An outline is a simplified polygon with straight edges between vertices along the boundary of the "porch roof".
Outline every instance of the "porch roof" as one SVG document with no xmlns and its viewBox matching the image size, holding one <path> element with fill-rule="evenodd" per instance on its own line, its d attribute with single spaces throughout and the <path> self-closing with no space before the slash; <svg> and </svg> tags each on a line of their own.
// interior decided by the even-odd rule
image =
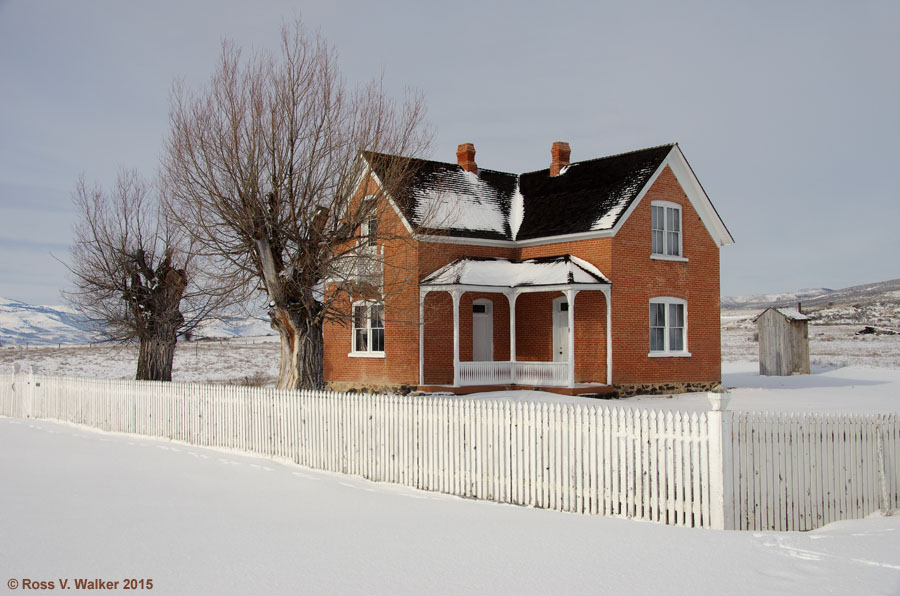
<svg viewBox="0 0 900 596">
<path fill-rule="evenodd" d="M 568 254 L 559 256 L 516 261 L 500 258 L 460 258 L 437 270 L 424 278 L 419 285 L 424 287 L 445 286 L 476 286 L 516 288 L 523 287 L 596 285 L 601 284 L 610 285 L 610 281 L 598 268 L 583 259 Z"/>
</svg>

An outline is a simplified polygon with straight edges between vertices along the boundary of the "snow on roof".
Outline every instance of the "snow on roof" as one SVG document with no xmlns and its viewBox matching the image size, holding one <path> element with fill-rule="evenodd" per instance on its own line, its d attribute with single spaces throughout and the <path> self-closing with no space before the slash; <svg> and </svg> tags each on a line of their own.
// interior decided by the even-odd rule
<svg viewBox="0 0 900 596">
<path fill-rule="evenodd" d="M 498 189 L 482 180 L 474 173 L 460 169 L 446 171 L 438 186 L 415 188 L 414 221 L 416 225 L 432 229 L 460 229 L 474 231 L 486 231 L 506 235 L 506 214 L 501 210 Z"/>
<path fill-rule="evenodd" d="M 803 314 L 794 308 L 775 308 L 778 312 L 787 318 L 793 320 L 808 320 L 811 318 Z"/>
<path fill-rule="evenodd" d="M 515 190 L 512 197 L 509 218 L 509 222 L 512 239 L 515 240 L 524 218 L 524 198 L 520 191 L 519 184 L 517 179 Z"/>
<path fill-rule="evenodd" d="M 570 255 L 536 259 L 517 262 L 499 258 L 466 258 L 458 259 L 432 273 L 422 280 L 423 286 L 450 285 L 461 285 L 507 287 L 540 286 L 583 284 L 607 284 L 611 283 L 595 266 L 577 257 Z"/>
<path fill-rule="evenodd" d="M 763 314 L 769 310 L 774 310 L 782 315 L 789 320 L 804 321 L 810 320 L 810 317 L 802 313 L 795 308 L 779 307 L 775 307 L 771 308 L 767 308 L 753 319 L 754 322 L 758 320 Z"/>
<path fill-rule="evenodd" d="M 477 173 L 467 172 L 457 164 L 410 158 L 398 158 L 415 162 L 409 186 L 393 198 L 409 223 L 423 233 L 445 233 L 452 236 L 501 240 L 527 240 L 551 236 L 608 230 L 613 228 L 675 145 L 669 144 L 570 164 L 564 167 L 557 176 L 550 176 L 550 169 L 518 174 L 481 169 Z M 378 176 L 383 175 L 387 156 L 366 152 Z"/>
</svg>

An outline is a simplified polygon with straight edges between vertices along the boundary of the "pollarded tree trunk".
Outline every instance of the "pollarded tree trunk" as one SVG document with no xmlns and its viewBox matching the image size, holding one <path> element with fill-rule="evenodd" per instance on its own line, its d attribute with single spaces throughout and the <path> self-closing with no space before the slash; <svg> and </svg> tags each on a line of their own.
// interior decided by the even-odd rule
<svg viewBox="0 0 900 596">
<path fill-rule="evenodd" d="M 141 337 L 136 376 L 136 380 L 172 381 L 173 360 L 176 343 L 176 336 L 174 332 L 167 337 L 155 336 Z"/>
<path fill-rule="evenodd" d="M 319 389 L 324 387 L 323 360 L 323 344 L 322 325 L 305 317 L 300 313 L 281 307 L 274 307 L 272 311 L 272 326 L 280 333 L 281 358 L 277 389 Z"/>
<path fill-rule="evenodd" d="M 171 381 L 174 355 L 178 331 L 185 321 L 180 309 L 181 300 L 187 284 L 186 270 L 173 268 L 169 263 L 170 255 L 168 254 L 154 272 L 146 265 L 143 253 L 139 252 L 135 261 L 136 265 L 140 267 L 144 278 L 153 281 L 149 283 L 141 283 L 141 275 L 133 274 L 131 287 L 126 297 L 130 299 L 136 320 L 141 320 L 144 326 L 140 334 L 140 348 L 136 376 L 136 380 Z"/>
</svg>

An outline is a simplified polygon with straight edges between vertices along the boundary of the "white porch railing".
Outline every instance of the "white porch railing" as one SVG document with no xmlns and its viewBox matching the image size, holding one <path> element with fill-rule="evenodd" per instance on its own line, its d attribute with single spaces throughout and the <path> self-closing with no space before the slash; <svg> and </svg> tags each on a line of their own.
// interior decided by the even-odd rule
<svg viewBox="0 0 900 596">
<path fill-rule="evenodd" d="M 459 385 L 466 385 L 522 384 L 540 386 L 565 386 L 569 384 L 567 362 L 517 362 L 495 361 L 475 361 L 471 362 L 459 362 L 458 367 Z"/>
</svg>

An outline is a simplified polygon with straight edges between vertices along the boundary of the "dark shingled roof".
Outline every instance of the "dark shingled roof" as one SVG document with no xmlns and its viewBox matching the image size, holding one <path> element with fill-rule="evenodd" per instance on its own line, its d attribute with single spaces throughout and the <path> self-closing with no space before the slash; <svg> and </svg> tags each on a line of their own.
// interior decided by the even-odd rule
<svg viewBox="0 0 900 596">
<path fill-rule="evenodd" d="M 516 238 L 522 240 L 612 228 L 674 146 L 670 144 L 613 156 L 572 163 L 560 175 L 551 177 L 548 169 L 520 175 L 520 191 L 524 198 L 524 217 Z"/>
<path fill-rule="evenodd" d="M 459 165 L 415 158 L 404 158 L 410 160 L 413 177 L 406 191 L 394 199 L 409 223 L 419 232 L 427 234 L 448 234 L 452 236 L 504 240 L 513 240 L 509 224 L 510 209 L 517 182 L 517 175 L 480 168 L 477 175 L 465 172 Z M 370 160 L 377 175 L 384 176 L 385 159 Z M 365 157 L 377 155 L 366 151 Z"/>
<path fill-rule="evenodd" d="M 551 177 L 548 169 L 519 175 L 483 169 L 476 176 L 465 171 L 456 164 L 411 158 L 415 172 L 412 182 L 397 202 L 406 219 L 418 232 L 484 239 L 513 240 L 510 224 L 511 211 L 517 187 L 522 197 L 524 216 L 515 239 L 522 240 L 612 228 L 674 146 L 669 144 L 656 147 L 570 164 L 559 176 Z M 377 175 L 383 175 L 383 160 L 371 159 Z M 368 158 L 379 154 L 366 153 Z"/>
</svg>

